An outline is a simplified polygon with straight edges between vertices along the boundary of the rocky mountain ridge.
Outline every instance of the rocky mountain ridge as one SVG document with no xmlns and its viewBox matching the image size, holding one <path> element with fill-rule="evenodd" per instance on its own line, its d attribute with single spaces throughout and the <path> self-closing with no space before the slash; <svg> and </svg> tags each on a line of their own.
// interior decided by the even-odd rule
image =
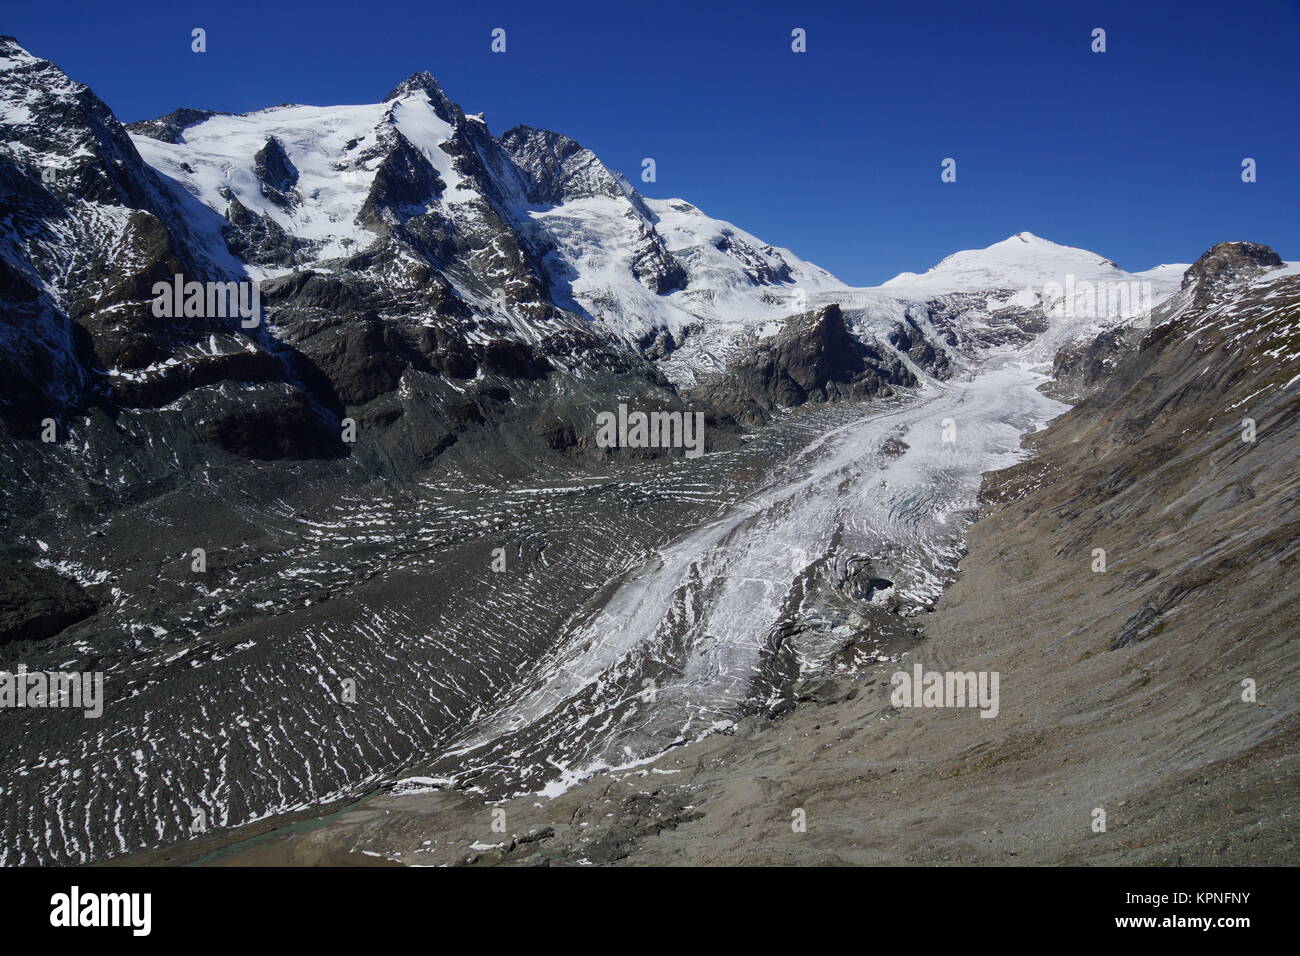
<svg viewBox="0 0 1300 956">
<path fill-rule="evenodd" d="M 839 305 L 849 333 L 890 368 L 889 385 L 946 376 L 973 351 L 1027 340 L 1047 329 L 1042 293 L 1025 285 L 1062 268 L 1088 268 L 1100 258 L 1023 234 L 982 252 L 959 253 L 920 279 L 901 276 L 877 290 L 851 289 L 815 267 L 679 200 L 649 200 L 582 146 L 558 133 L 518 126 L 494 138 L 480 116 L 466 114 L 428 73 L 414 73 L 373 106 L 281 106 L 240 116 L 189 107 L 124 128 L 91 92 L 7 38 L 1 42 L 10 240 L 4 254 L 9 374 L 17 384 L 0 406 L 5 432 L 31 440 L 37 423 L 52 415 L 75 443 L 132 487 L 147 461 L 119 470 L 122 442 L 167 441 L 181 461 L 198 466 L 224 453 L 251 460 L 344 460 L 358 475 L 411 475 L 429 466 L 468 433 L 506 426 L 527 443 L 539 436 L 572 435 L 571 449 L 592 429 L 588 412 L 543 396 L 592 390 L 576 380 L 593 377 L 656 405 L 706 400 L 717 388 L 688 393 L 705 376 L 749 376 L 753 363 L 741 354 L 803 312 Z M 260 283 L 265 321 L 252 331 L 210 318 L 160 323 L 148 312 L 152 284 L 173 275 Z M 352 445 L 339 440 L 347 417 L 365 438 Z M 999 252 L 1011 242 L 1028 245 L 1029 261 Z M 726 412 L 709 408 L 726 446 Z M 960 280 L 936 281 L 964 261 Z M 736 380 L 741 392 L 765 386 Z M 787 388 L 782 402 L 802 400 Z"/>
</svg>

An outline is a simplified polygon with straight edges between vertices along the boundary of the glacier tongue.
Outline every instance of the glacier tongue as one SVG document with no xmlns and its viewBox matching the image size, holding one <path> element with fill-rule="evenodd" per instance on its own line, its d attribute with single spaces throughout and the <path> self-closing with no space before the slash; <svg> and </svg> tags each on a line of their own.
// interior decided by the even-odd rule
<svg viewBox="0 0 1300 956">
<path fill-rule="evenodd" d="M 612 580 L 584 616 L 580 616 L 524 691 L 452 750 L 462 767 L 485 768 L 519 790 L 546 784 L 553 793 L 556 767 L 567 785 L 593 770 L 635 762 L 679 741 L 711 732 L 782 698 L 794 680 L 827 671 L 844 634 L 817 627 L 827 617 L 826 595 L 843 586 L 832 570 L 858 560 L 890 582 L 889 596 L 905 618 L 931 605 L 957 570 L 965 525 L 974 518 L 981 474 L 1021 459 L 1020 438 L 1068 408 L 1036 390 L 1046 376 L 1015 354 L 991 357 L 963 381 L 931 386 L 890 408 L 858 408 L 849 419 L 813 436 L 766 487 L 655 552 L 641 565 Z M 902 649 L 881 634 L 873 650 L 887 656 Z M 773 666 L 780 657 L 794 662 L 793 669 Z M 857 623 L 869 630 L 879 617 Z"/>
</svg>

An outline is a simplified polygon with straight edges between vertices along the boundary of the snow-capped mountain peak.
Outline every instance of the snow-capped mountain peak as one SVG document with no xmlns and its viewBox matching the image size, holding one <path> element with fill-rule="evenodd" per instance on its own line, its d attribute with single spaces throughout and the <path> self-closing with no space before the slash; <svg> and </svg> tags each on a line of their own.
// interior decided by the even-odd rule
<svg viewBox="0 0 1300 956">
<path fill-rule="evenodd" d="M 1064 282 L 1068 274 L 1079 280 L 1111 280 L 1128 278 L 1128 274 L 1111 261 L 1090 251 L 1053 242 L 1028 232 L 1021 232 L 981 249 L 959 251 L 948 256 L 923 274 L 905 272 L 882 284 L 881 288 L 902 291 L 931 293 L 1036 287 L 1048 282 Z"/>
<path fill-rule="evenodd" d="M 725 366 L 734 349 L 751 335 L 770 335 L 792 314 L 837 303 L 847 307 L 856 334 L 882 341 L 914 304 L 962 293 L 997 293 L 983 311 L 1050 307 L 1053 287 L 1071 282 L 1125 282 L 1151 277 L 1131 275 L 1096 253 L 1059 244 L 1025 231 L 984 248 L 953 253 L 924 274 L 904 273 L 874 289 L 853 289 L 819 268 L 681 200 L 648 199 L 590 150 L 561 133 L 519 125 L 494 138 L 481 118 L 470 120 L 427 71 L 406 78 L 374 106 L 294 107 L 230 117 L 211 115 L 186 128 L 179 144 L 160 143 L 139 123 L 135 140 L 146 160 L 226 219 L 247 218 L 256 233 L 281 231 L 288 241 L 246 243 L 254 273 L 271 278 L 369 248 L 413 216 L 431 220 L 444 235 L 481 236 L 470 245 L 506 242 L 519 248 L 507 261 L 529 264 L 536 293 L 524 297 L 585 318 L 628 346 L 649 351 L 673 381 L 686 385 Z M 480 280 L 483 264 L 437 263 L 458 293 L 476 309 L 496 309 Z M 282 144 L 287 164 L 300 172 L 289 200 L 257 174 L 257 158 L 273 142 Z M 1154 299 L 1174 291 L 1162 273 Z"/>
<path fill-rule="evenodd" d="M 539 351 L 558 367 L 653 362 L 677 387 L 690 387 L 800 316 L 838 305 L 846 328 L 881 356 L 911 363 L 910 373 L 942 375 L 971 350 L 1023 345 L 1050 329 L 1052 341 L 1095 327 L 1099 309 L 1088 305 L 1059 321 L 1045 317 L 1070 282 L 1147 283 L 1152 302 L 1177 288 L 1181 266 L 1129 274 L 1097 254 L 1022 232 L 982 249 L 954 253 L 923 274 L 905 273 L 875 288 L 852 288 L 813 264 L 681 199 L 649 199 L 590 150 L 560 133 L 520 125 L 494 137 L 482 117 L 466 115 L 429 72 L 412 73 L 377 103 L 333 106 L 283 105 L 236 115 L 189 107 L 124 129 L 89 92 L 11 42 L 3 48 L 4 121 L 21 127 L 17 149 L 39 146 L 49 125 L 26 114 L 65 109 L 40 97 L 33 73 L 90 104 L 75 134 L 113 145 L 88 172 L 114 181 L 115 191 L 169 226 L 179 264 L 202 261 L 220 273 L 262 281 L 274 328 L 305 342 L 336 323 L 366 329 L 379 317 L 392 344 L 379 349 L 393 370 L 426 361 L 403 340 L 411 328 L 438 328 L 439 349 L 477 350 L 494 341 Z M 112 203 L 95 214 L 125 220 L 129 214 Z M 469 368 L 459 354 L 431 361 Z M 368 383 L 354 394 L 368 401 L 379 393 Z M 373 379 L 387 389 L 397 381 L 386 373 Z"/>
</svg>

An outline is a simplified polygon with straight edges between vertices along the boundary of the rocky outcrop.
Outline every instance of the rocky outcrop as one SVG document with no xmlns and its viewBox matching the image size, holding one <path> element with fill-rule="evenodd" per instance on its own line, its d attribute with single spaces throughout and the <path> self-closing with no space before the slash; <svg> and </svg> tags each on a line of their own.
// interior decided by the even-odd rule
<svg viewBox="0 0 1300 956">
<path fill-rule="evenodd" d="M 529 202 L 547 205 L 557 205 L 568 200 L 598 197 L 631 199 L 639 212 L 648 219 L 651 214 L 628 184 L 605 167 L 594 153 L 563 134 L 520 125 L 512 128 L 497 139 L 526 177 L 526 195 Z"/>
<path fill-rule="evenodd" d="M 849 332 L 839 305 L 791 317 L 777 335 L 758 341 L 724 372 L 703 381 L 693 393 L 744 424 L 764 421 L 774 410 L 815 402 L 858 400 L 890 395 L 896 386 L 910 387 L 918 383 L 914 375 L 897 356 L 863 342 Z"/>
<path fill-rule="evenodd" d="M 293 165 L 279 139 L 273 136 L 268 138 L 264 146 L 254 156 L 254 172 L 263 185 L 263 191 L 267 198 L 283 207 L 292 206 L 298 199 L 292 192 L 299 178 L 299 172 Z"/>
<path fill-rule="evenodd" d="M 22 147 L 0 161 L 0 184 L 13 226 L 0 243 L 6 281 L 0 308 L 0 372 L 26 400 L 0 402 L 1 427 L 30 441 L 37 423 L 56 421 L 56 440 L 48 450 L 56 457 L 73 432 L 83 452 L 114 443 L 106 428 L 120 427 L 135 410 L 163 408 L 193 390 L 217 386 L 246 394 L 230 407 L 245 422 L 267 398 L 269 419 L 308 436 L 319 432 L 322 402 L 285 363 L 283 345 L 262 329 L 244 329 L 238 316 L 173 316 L 161 321 L 154 311 L 154 284 L 180 274 L 188 281 L 248 281 L 242 267 L 205 244 L 201 234 L 207 224 L 142 159 L 123 126 L 88 88 L 69 79 L 50 63 L 27 54 L 12 38 L 0 38 L 7 68 L 0 72 L 0 97 L 24 107 L 8 113 L 2 137 Z M 148 419 L 153 438 L 181 444 L 178 456 L 195 462 L 230 446 L 209 441 L 165 417 Z M 281 261 L 293 257 L 293 243 L 260 218 L 233 204 L 231 214 L 255 236 L 260 258 Z M 207 434 L 226 434 L 246 426 L 219 426 L 220 404 L 207 415 Z M 168 122 L 177 129 L 205 117 L 182 110 Z M 0 457 L 0 471 L 25 455 L 23 450 Z M 302 393 L 286 405 L 280 398 L 286 390 Z M 116 485 L 131 485 L 128 465 Z"/>
<path fill-rule="evenodd" d="M 184 129 L 217 115 L 229 115 L 218 111 L 188 108 L 179 108 L 161 117 L 127 124 L 126 128 L 132 132 L 147 136 L 164 142 L 176 144 L 182 141 Z"/>
<path fill-rule="evenodd" d="M 1182 290 L 1191 292 L 1194 306 L 1203 306 L 1230 287 L 1243 283 L 1267 271 L 1280 267 L 1283 261 L 1274 250 L 1262 244 L 1246 242 L 1224 242 L 1216 245 L 1203 254 L 1183 276 Z"/>
<path fill-rule="evenodd" d="M 84 619 L 95 612 L 95 604 L 75 582 L 52 571 L 38 567 L 25 560 L 0 558 L 0 646 L 11 643 L 43 640 Z"/>
<path fill-rule="evenodd" d="M 939 379 L 946 379 L 952 371 L 952 362 L 949 353 L 935 344 L 912 315 L 907 314 L 903 322 L 897 324 L 887 337 L 889 344 L 906 355 L 918 366 Z"/>
<path fill-rule="evenodd" d="M 381 101 L 387 103 L 393 102 L 413 93 L 421 93 L 427 96 L 436 116 L 445 122 L 454 125 L 463 120 L 465 115 L 458 105 L 449 99 L 434 76 L 427 71 L 417 71 L 409 76 L 396 86 Z"/>
<path fill-rule="evenodd" d="M 228 249 L 244 262 L 256 265 L 290 267 L 309 260 L 314 250 L 313 244 L 298 237 L 289 235 L 274 219 L 254 213 L 246 208 L 228 189 L 226 195 L 228 202 L 225 213 L 229 226 L 223 231 Z M 287 194 L 275 194 L 288 205 Z"/>
<path fill-rule="evenodd" d="M 939 296 L 928 303 L 930 318 L 947 343 L 967 350 L 1024 346 L 1048 329 L 1049 323 L 1041 309 L 1001 304 L 1017 290 L 992 290 L 977 292 L 956 292 Z"/>
<path fill-rule="evenodd" d="M 1121 360 L 1133 352 L 1146 330 L 1121 324 L 1096 336 L 1068 344 L 1057 353 L 1053 361 L 1052 381 L 1043 388 L 1051 396 L 1070 403 L 1077 403 L 1088 397 L 1104 384 Z"/>
<path fill-rule="evenodd" d="M 765 246 L 760 249 L 756 248 L 732 230 L 725 229 L 715 239 L 713 243 L 715 248 L 742 263 L 749 281 L 755 285 L 770 285 L 791 282 L 793 278 L 789 265 L 777 256 L 774 247 Z"/>
<path fill-rule="evenodd" d="M 593 153 L 562 134 L 519 125 L 505 132 L 498 140 L 522 174 L 528 202 L 553 206 L 569 201 L 600 197 L 627 201 L 631 214 L 640 221 L 631 268 L 635 277 L 658 296 L 687 288 L 687 271 L 671 254 L 654 226 L 655 218 L 638 193 L 623 177 L 607 169 Z"/>
<path fill-rule="evenodd" d="M 375 230 L 385 230 L 392 221 L 400 222 L 428 212 L 428 208 L 441 194 L 445 188 L 443 181 L 428 159 L 412 146 L 406 138 L 396 131 L 391 131 L 392 144 L 377 169 L 367 199 L 360 212 L 360 220 Z"/>
</svg>

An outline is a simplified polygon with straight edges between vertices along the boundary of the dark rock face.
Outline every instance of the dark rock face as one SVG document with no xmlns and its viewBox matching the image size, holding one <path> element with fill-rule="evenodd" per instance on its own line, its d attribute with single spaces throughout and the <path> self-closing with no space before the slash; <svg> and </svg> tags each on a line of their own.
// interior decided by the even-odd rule
<svg viewBox="0 0 1300 956">
<path fill-rule="evenodd" d="M 1248 242 L 1224 242 L 1211 247 L 1184 274 L 1182 290 L 1194 289 L 1194 303 L 1200 305 L 1207 301 L 1217 291 L 1231 284 L 1240 282 L 1282 265 L 1281 257 L 1266 245 Z"/>
<path fill-rule="evenodd" d="M 365 204 L 360 215 L 363 222 L 375 229 L 382 230 L 392 221 L 400 222 L 426 212 L 426 207 L 444 192 L 445 185 L 431 163 L 398 132 L 392 131 L 392 147 L 378 168 Z"/>
<path fill-rule="evenodd" d="M 102 435 L 95 431 L 131 410 L 160 408 L 195 390 L 220 385 L 234 391 L 247 389 L 238 416 L 256 415 L 259 401 L 276 390 L 257 390 L 260 383 L 301 390 L 301 383 L 284 363 L 284 347 L 261 329 L 242 329 L 237 317 L 175 317 L 160 321 L 153 311 L 153 285 L 179 274 L 192 281 L 236 281 L 246 277 L 214 261 L 194 230 L 193 209 L 184 205 L 141 158 L 122 125 L 87 88 L 68 79 L 50 63 L 27 54 L 11 39 L 2 39 L 0 49 L 11 65 L 0 74 L 0 98 L 27 104 L 25 117 L 0 130 L 6 140 L 26 145 L 19 159 L 0 161 L 0 186 L 14 226 L 0 241 L 5 291 L 0 326 L 0 372 L 12 373 L 23 402 L 0 401 L 6 431 L 32 439 L 34 424 L 49 418 L 90 430 L 79 439 L 94 445 Z M 284 426 L 311 434 L 318 428 L 320 397 L 304 393 L 294 404 L 304 416 Z M 264 249 L 287 241 L 268 228 L 259 238 Z M 203 117 L 182 110 L 169 122 L 179 128 Z M 176 434 L 197 456 L 205 455 L 192 432 Z M 231 210 L 238 222 L 266 224 L 244 211 Z M 267 412 L 278 421 L 285 411 L 277 398 Z M 93 407 L 107 411 L 107 417 L 84 417 Z M 216 431 L 219 409 L 209 415 Z M 64 426 L 58 440 L 70 437 Z"/>
<path fill-rule="evenodd" d="M 161 141 L 174 144 L 182 141 L 184 129 L 217 115 L 229 115 L 219 111 L 185 108 L 179 108 L 164 116 L 152 120 L 138 121 L 127 125 L 126 128 L 132 132 L 148 136 Z"/>
<path fill-rule="evenodd" d="M 164 212 L 152 174 L 135 151 L 123 126 L 115 119 L 108 107 L 85 86 L 71 81 L 50 63 L 28 56 L 11 37 L 0 37 L 0 55 L 11 58 L 16 65 L 0 73 L 0 98 L 25 104 L 27 121 L 13 118 L 0 127 L 5 142 L 26 147 L 19 155 L 30 161 L 30 157 L 47 156 L 59 160 L 54 182 L 44 183 L 37 168 L 34 182 L 47 184 L 49 191 L 65 202 L 74 198 L 147 209 L 160 215 Z"/>
<path fill-rule="evenodd" d="M 213 444 L 240 458 L 267 461 L 338 458 L 347 456 L 349 448 L 340 440 L 341 431 L 336 419 L 315 405 L 302 391 L 280 383 L 269 382 L 232 394 L 231 390 L 221 388 L 187 392 L 182 407 L 184 418 L 200 441 Z"/>
<path fill-rule="evenodd" d="M 553 206 L 570 200 L 597 197 L 626 198 L 639 222 L 639 233 L 632 268 L 634 275 L 650 290 L 661 295 L 687 288 L 688 278 L 685 268 L 671 255 L 655 227 L 655 218 L 635 189 L 621 176 L 608 170 L 592 152 L 562 134 L 518 125 L 497 139 L 523 177 L 525 194 L 529 202 Z"/>
<path fill-rule="evenodd" d="M 671 332 L 666 329 L 659 329 L 646 333 L 637 344 L 642 353 L 652 360 L 664 359 L 677 349 L 677 344 Z"/>
<path fill-rule="evenodd" d="M 1143 336 L 1143 330 L 1123 325 L 1105 331 L 1093 338 L 1070 344 L 1060 350 L 1054 358 L 1053 379 L 1044 389 L 1046 393 L 1062 401 L 1077 403 L 1090 395 L 1103 385 L 1121 360 L 1135 349 Z"/>
<path fill-rule="evenodd" d="M 951 373 L 951 361 L 947 353 L 936 348 L 912 316 L 908 315 L 903 323 L 899 323 L 888 337 L 889 344 L 905 353 L 920 367 L 941 379 L 945 378 Z"/>
<path fill-rule="evenodd" d="M 95 613 L 95 604 L 76 583 L 52 571 L 36 567 L 25 561 L 0 558 L 0 645 L 21 641 L 38 641 L 52 636 Z"/>
<path fill-rule="evenodd" d="M 289 234 L 272 219 L 258 215 L 247 209 L 233 194 L 226 191 L 229 203 L 225 213 L 229 226 L 222 231 L 229 250 L 246 263 L 267 266 L 292 266 L 308 258 L 314 250 L 312 244 Z M 277 194 L 277 201 L 284 205 L 291 205 L 290 194 Z M 268 196 L 275 192 L 267 187 Z"/>
<path fill-rule="evenodd" d="M 299 178 L 299 172 L 293 165 L 279 140 L 274 136 L 269 138 L 264 146 L 254 156 L 254 172 L 262 183 L 264 195 L 281 206 L 292 206 L 295 201 L 292 191 Z"/>
<path fill-rule="evenodd" d="M 607 170 L 595 155 L 568 137 L 558 133 L 517 125 L 500 136 L 498 141 L 526 177 L 526 196 L 530 202 L 547 205 L 556 205 L 568 200 L 600 196 L 618 198 L 634 192 L 621 178 Z M 641 206 L 640 211 L 649 218 L 648 210 Z"/>
<path fill-rule="evenodd" d="M 892 394 L 892 386 L 910 387 L 918 384 L 914 375 L 895 355 L 862 342 L 848 331 L 841 308 L 834 305 L 790 318 L 783 330 L 770 339 L 757 341 L 752 351 L 734 362 L 724 373 L 702 382 L 695 393 L 743 423 L 759 422 L 779 407 L 793 407 L 809 402 L 856 400 Z"/>
<path fill-rule="evenodd" d="M 641 227 L 637 245 L 637 251 L 632 263 L 632 272 L 645 286 L 658 295 L 663 295 L 685 289 L 688 284 L 688 276 L 685 269 L 668 251 L 659 235 L 652 226 Z"/>
<path fill-rule="evenodd" d="M 782 261 L 776 265 L 771 264 L 767 259 L 760 255 L 758 250 L 730 230 L 726 230 L 713 242 L 716 248 L 745 264 L 747 276 L 754 285 L 771 285 L 793 281 L 788 264 Z M 765 246 L 762 251 L 770 255 L 776 252 L 772 246 Z"/>
<path fill-rule="evenodd" d="M 931 319 L 949 345 L 970 349 L 980 349 L 1010 346 L 1023 346 L 1048 329 L 1050 323 L 1040 310 L 1015 307 L 991 308 L 994 297 L 1010 295 L 1012 290 L 991 290 L 987 292 L 960 292 L 941 296 L 928 303 Z M 966 322 L 966 317 L 972 314 L 979 315 L 979 322 Z"/>
</svg>

